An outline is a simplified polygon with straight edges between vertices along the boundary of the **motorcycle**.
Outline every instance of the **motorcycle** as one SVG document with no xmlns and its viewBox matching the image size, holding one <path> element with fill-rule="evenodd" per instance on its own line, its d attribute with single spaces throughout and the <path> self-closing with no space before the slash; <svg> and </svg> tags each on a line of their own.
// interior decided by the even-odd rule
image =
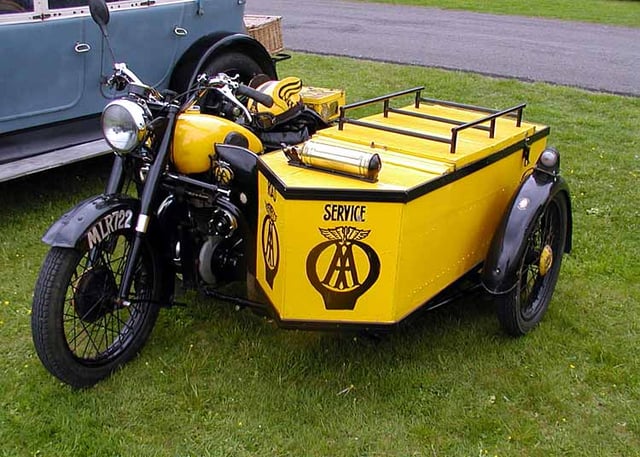
<svg viewBox="0 0 640 457">
<path fill-rule="evenodd" d="M 198 75 L 184 94 L 162 93 L 144 84 L 124 63 L 117 64 L 107 83 L 124 94 L 106 105 L 101 118 L 104 137 L 116 154 L 105 192 L 82 202 L 53 224 L 42 239 L 50 246 L 35 287 L 32 315 L 33 340 L 42 363 L 55 377 L 77 388 L 93 385 L 136 355 L 148 338 L 161 307 L 173 304 L 177 280 L 181 286 L 273 316 L 280 327 L 388 329 L 419 311 L 436 308 L 472 290 L 483 288 L 496 301 L 499 321 L 507 332 L 517 337 L 531 331 L 546 313 L 559 275 L 562 256 L 571 249 L 571 204 L 568 186 L 559 173 L 560 154 L 546 144 L 549 127 L 523 121 L 524 104 L 500 110 L 422 97 L 422 86 L 346 105 L 334 98 L 323 106 L 337 117 L 325 117 L 306 106 L 299 77 L 272 80 L 260 75 L 247 82 L 232 74 Z M 103 0 L 90 0 L 91 15 L 104 31 L 109 13 Z M 358 119 L 348 117 L 348 111 L 372 104 L 382 104 L 383 112 Z M 226 293 L 226 285 L 240 281 L 246 284 L 246 294 Z M 398 108 L 394 101 L 413 96 L 412 104 Z"/>
<path fill-rule="evenodd" d="M 45 367 L 58 378 L 75 387 L 90 386 L 133 357 L 148 338 L 161 307 L 173 303 L 175 276 L 180 277 L 185 288 L 208 288 L 246 278 L 247 256 L 255 232 L 257 189 L 255 171 L 257 155 L 286 143 L 303 141 L 326 123 L 318 114 L 304 106 L 300 98 L 301 80 L 293 77 L 273 82 L 262 74 L 246 85 L 237 76 L 223 73 L 213 75 L 201 74 L 185 94 L 161 93 L 146 85 L 123 63 L 116 63 L 106 85 L 124 94 L 105 106 L 102 116 L 103 135 L 116 155 L 104 193 L 82 202 L 55 222 L 42 239 L 52 247 L 43 263 L 35 288 L 32 317 L 32 331 L 36 350 Z M 92 16 L 105 34 L 110 12 L 101 0 L 90 2 Z"/>
</svg>

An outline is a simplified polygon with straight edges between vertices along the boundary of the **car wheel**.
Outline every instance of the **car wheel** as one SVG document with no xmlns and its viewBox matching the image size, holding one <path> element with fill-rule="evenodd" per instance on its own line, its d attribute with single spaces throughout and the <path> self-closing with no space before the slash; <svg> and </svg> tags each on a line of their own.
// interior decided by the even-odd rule
<svg viewBox="0 0 640 457">
<path fill-rule="evenodd" d="M 187 90 L 191 81 L 195 81 L 196 76 L 203 73 L 210 75 L 214 75 L 220 73 L 225 73 L 232 76 L 236 75 L 240 75 L 240 81 L 246 84 L 256 75 L 266 72 L 251 56 L 239 52 L 229 51 L 211 56 L 207 62 L 200 68 L 195 68 L 196 64 L 193 61 L 184 63 L 177 68 L 171 83 L 170 88 L 177 93 L 182 93 Z"/>
</svg>

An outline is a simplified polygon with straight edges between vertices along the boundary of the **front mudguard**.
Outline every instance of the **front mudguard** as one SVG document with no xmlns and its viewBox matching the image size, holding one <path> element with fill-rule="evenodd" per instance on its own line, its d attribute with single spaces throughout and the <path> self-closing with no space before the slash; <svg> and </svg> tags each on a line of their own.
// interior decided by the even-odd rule
<svg viewBox="0 0 640 457">
<path fill-rule="evenodd" d="M 567 207 L 567 220 L 565 252 L 570 252 L 571 248 L 572 230 L 571 207 L 569 187 L 562 177 L 536 169 L 525 178 L 515 194 L 500 225 L 494 235 L 483 268 L 481 280 L 485 289 L 492 294 L 501 294 L 509 292 L 516 284 L 519 261 L 524 254 L 527 239 L 533 230 L 535 223 L 548 201 L 559 194 L 566 199 Z"/>
<path fill-rule="evenodd" d="M 50 227 L 42 238 L 43 242 L 53 247 L 57 247 L 77 249 L 90 249 L 116 230 L 127 229 L 134 230 L 139 212 L 140 204 L 139 200 L 125 195 L 103 195 L 92 197 L 80 203 L 65 214 Z M 159 303 L 169 303 L 174 291 L 174 270 L 170 262 L 169 246 L 163 232 L 159 231 L 159 225 L 154 218 L 147 233 L 146 238 L 151 247 L 161 283 Z"/>
<path fill-rule="evenodd" d="M 53 247 L 78 248 L 86 245 L 90 248 L 116 230 L 134 228 L 139 210 L 139 200 L 123 195 L 98 195 L 83 201 L 66 213 L 51 226 L 42 238 L 43 242 Z"/>
</svg>

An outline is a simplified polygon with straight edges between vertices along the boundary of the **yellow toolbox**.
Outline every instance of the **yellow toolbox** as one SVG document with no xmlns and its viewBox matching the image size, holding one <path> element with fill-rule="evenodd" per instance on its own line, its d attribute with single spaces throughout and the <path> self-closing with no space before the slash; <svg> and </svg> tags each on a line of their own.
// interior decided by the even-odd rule
<svg viewBox="0 0 640 457">
<path fill-rule="evenodd" d="M 306 86 L 302 88 L 301 94 L 303 102 L 305 105 L 316 112 L 327 122 L 337 119 L 339 115 L 339 107 L 345 105 L 346 99 L 344 90 L 338 89 L 331 89 Z"/>
</svg>

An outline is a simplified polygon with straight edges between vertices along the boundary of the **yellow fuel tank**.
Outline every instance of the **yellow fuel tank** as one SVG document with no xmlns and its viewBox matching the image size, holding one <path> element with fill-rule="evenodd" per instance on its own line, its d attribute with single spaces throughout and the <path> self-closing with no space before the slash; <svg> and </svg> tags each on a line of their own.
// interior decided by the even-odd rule
<svg viewBox="0 0 640 457">
<path fill-rule="evenodd" d="M 263 146 L 260 140 L 249 130 L 231 121 L 214 116 L 195 112 L 187 112 L 180 115 L 175 129 L 172 147 L 172 161 L 179 172 L 187 174 L 207 172 L 211 165 L 210 156 L 214 155 L 214 145 L 225 143 L 243 145 L 253 152 L 259 154 L 263 152 Z"/>
</svg>

